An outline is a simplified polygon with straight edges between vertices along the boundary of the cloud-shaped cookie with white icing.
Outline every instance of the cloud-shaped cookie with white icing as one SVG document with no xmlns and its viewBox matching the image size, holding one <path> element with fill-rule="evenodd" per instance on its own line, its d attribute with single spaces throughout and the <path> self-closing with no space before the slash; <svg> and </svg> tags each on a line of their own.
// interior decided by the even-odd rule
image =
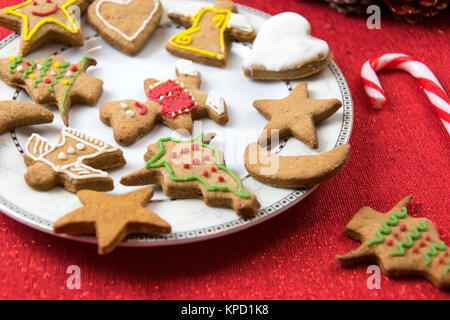
<svg viewBox="0 0 450 320">
<path fill-rule="evenodd" d="M 298 14 L 293 12 L 286 12 L 274 16 L 265 22 L 254 41 L 253 46 L 248 57 L 244 60 L 243 69 L 245 76 L 255 79 L 277 79 L 289 80 L 302 78 L 316 73 L 323 69 L 332 59 L 332 55 L 326 42 L 311 36 L 311 28 L 309 23 L 305 18 Z"/>
</svg>

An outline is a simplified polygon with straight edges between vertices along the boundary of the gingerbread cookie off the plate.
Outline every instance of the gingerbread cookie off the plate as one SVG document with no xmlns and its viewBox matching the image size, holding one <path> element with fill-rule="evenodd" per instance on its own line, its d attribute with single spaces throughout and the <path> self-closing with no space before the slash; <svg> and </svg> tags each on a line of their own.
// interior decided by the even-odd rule
<svg viewBox="0 0 450 320">
<path fill-rule="evenodd" d="M 119 167 L 124 166 L 126 163 L 121 150 L 98 139 L 90 137 L 75 129 L 69 128 L 64 128 L 61 133 L 58 145 L 53 145 L 46 139 L 37 134 L 30 136 L 24 151 L 24 159 L 28 169 L 25 175 L 25 180 L 28 185 L 33 188 L 42 191 L 50 190 L 57 185 L 61 185 L 67 190 L 71 192 L 76 192 L 83 189 L 88 189 L 102 191 L 108 191 L 113 190 L 114 186 L 113 181 L 106 172 L 102 171 Z"/>
<path fill-rule="evenodd" d="M 280 156 L 272 154 L 261 147 L 256 143 L 248 145 L 245 151 L 244 160 L 245 166 L 250 175 L 257 180 L 265 184 L 277 187 L 289 188 L 310 187 L 330 179 L 339 173 L 346 165 L 350 157 L 351 150 L 349 144 L 342 145 L 320 155 L 294 156 Z"/>
<path fill-rule="evenodd" d="M 160 122 L 175 130 L 182 129 L 192 133 L 193 120 L 200 118 L 208 117 L 217 123 L 224 124 L 228 121 L 227 108 L 225 101 L 215 90 L 208 93 L 200 91 L 201 75 L 194 67 L 190 60 L 177 60 L 176 65 L 176 72 L 177 78 L 165 81 L 161 81 L 154 79 L 148 79 L 144 81 L 144 86 L 148 100 L 142 103 L 135 100 L 123 100 L 106 103 L 100 109 L 100 120 L 113 128 L 115 142 L 127 147 L 152 130 L 155 124 Z"/>
<path fill-rule="evenodd" d="M 255 39 L 256 34 L 247 17 L 236 12 L 238 12 L 233 2 L 228 0 L 218 0 L 213 7 L 204 7 L 182 2 L 169 11 L 168 16 L 176 23 L 188 28 L 188 29 L 172 37 L 166 45 L 166 50 L 174 55 L 200 63 L 219 67 L 223 67 L 227 64 L 228 54 L 228 42 L 232 41 L 251 42 Z"/>
<path fill-rule="evenodd" d="M 32 125 L 48 123 L 52 122 L 54 117 L 53 113 L 47 110 L 41 106 L 33 103 L 18 101 L 11 100 L 7 101 L 0 101 L 0 134 L 6 132 L 15 128 Z"/>
<path fill-rule="evenodd" d="M 203 133 L 194 139 L 183 141 L 169 137 L 160 139 L 155 143 L 148 146 L 144 159 L 146 163 L 145 168 L 141 169 L 122 178 L 121 183 L 128 186 L 155 184 L 161 185 L 165 195 L 173 199 L 192 198 L 201 198 L 207 206 L 233 208 L 239 216 L 253 216 L 260 206 L 255 196 L 246 190 L 238 176 L 226 167 L 222 153 L 209 145 L 209 141 Z"/>
<path fill-rule="evenodd" d="M 16 86 L 24 89 L 36 103 L 45 104 L 55 104 L 58 106 L 60 113 L 65 125 L 69 126 L 68 116 L 68 112 L 72 104 L 78 103 L 80 104 L 95 105 L 103 92 L 103 81 L 99 79 L 88 76 L 85 72 L 88 67 L 97 64 L 95 60 L 84 55 L 80 61 L 74 65 L 58 56 L 51 56 L 44 59 L 35 60 L 31 59 L 26 59 L 20 56 L 0 59 L 0 79 L 11 86 Z"/>
<path fill-rule="evenodd" d="M 438 287 L 444 289 L 450 289 L 450 250 L 441 239 L 432 221 L 425 218 L 407 216 L 407 205 L 413 196 L 407 196 L 396 205 L 388 213 L 380 213 L 369 207 L 362 207 L 350 221 L 345 228 L 345 234 L 352 238 L 361 242 L 360 247 L 344 255 L 337 255 L 336 259 L 338 263 L 345 265 L 366 261 L 377 261 L 386 276 L 407 276 L 412 275 L 424 277 Z"/>
<path fill-rule="evenodd" d="M 302 78 L 316 73 L 323 69 L 332 59 L 332 54 L 329 50 L 328 44 L 324 41 L 311 36 L 310 25 L 306 19 L 297 13 L 290 12 L 286 12 L 277 15 L 267 20 L 259 32 L 254 42 L 248 57 L 244 60 L 243 69 L 245 76 L 255 79 L 280 80 L 289 80 Z"/>
<path fill-rule="evenodd" d="M 159 0 L 97 0 L 88 9 L 87 16 L 89 24 L 98 32 L 103 39 L 119 50 L 129 55 L 136 55 L 145 45 L 156 29 L 161 18 L 163 10 Z"/>
<path fill-rule="evenodd" d="M 277 136 L 282 139 L 292 136 L 308 145 L 312 148 L 318 148 L 318 139 L 315 125 L 320 122 L 325 120 L 333 115 L 342 105 L 340 101 L 336 99 L 331 99 L 315 100 L 309 98 L 307 84 L 306 82 L 302 82 L 295 87 L 288 97 L 280 100 L 258 100 L 254 101 L 253 105 L 265 118 L 269 119 L 269 123 L 265 127 L 259 140 L 260 144 L 264 146 L 270 144 L 273 138 Z"/>
<path fill-rule="evenodd" d="M 54 233 L 79 234 L 91 234 L 95 233 L 98 241 L 98 254 L 105 254 L 110 253 L 127 235 L 137 233 L 160 234 L 166 234 L 171 232 L 171 228 L 168 223 L 153 212 L 145 208 L 145 206 L 153 196 L 153 190 L 150 186 L 142 189 L 125 194 L 119 195 L 111 195 L 99 192 L 87 190 L 78 191 L 77 195 L 84 206 L 63 216 L 54 223 L 53 227 Z"/>
<path fill-rule="evenodd" d="M 0 10 L 0 25 L 13 30 L 21 34 L 19 54 L 25 55 L 50 42 L 54 42 L 72 46 L 83 46 L 83 35 L 77 20 L 87 8 L 89 4 L 89 0 L 28 0 L 16 5 L 4 8 Z"/>
</svg>

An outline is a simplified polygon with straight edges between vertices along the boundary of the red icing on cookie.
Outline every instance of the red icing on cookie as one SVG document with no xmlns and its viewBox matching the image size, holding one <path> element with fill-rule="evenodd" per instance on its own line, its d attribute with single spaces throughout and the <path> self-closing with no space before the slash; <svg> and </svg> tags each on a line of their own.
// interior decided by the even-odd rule
<svg viewBox="0 0 450 320">
<path fill-rule="evenodd" d="M 159 103 L 162 107 L 160 112 L 171 119 L 174 119 L 177 115 L 185 113 L 189 113 L 193 109 L 197 108 L 196 102 L 190 93 L 185 91 L 176 81 L 172 80 L 168 80 L 159 84 L 153 88 L 149 88 L 148 93 L 148 97 L 149 99 Z"/>
<path fill-rule="evenodd" d="M 58 8 L 58 6 L 56 3 L 55 6 L 50 10 L 44 12 L 36 11 L 31 11 L 32 14 L 38 16 L 47 16 L 52 14 L 56 12 Z"/>
<path fill-rule="evenodd" d="M 140 110 L 139 113 L 140 115 L 144 115 L 148 112 L 148 108 L 144 105 L 138 102 L 135 102 L 135 106 Z"/>
</svg>

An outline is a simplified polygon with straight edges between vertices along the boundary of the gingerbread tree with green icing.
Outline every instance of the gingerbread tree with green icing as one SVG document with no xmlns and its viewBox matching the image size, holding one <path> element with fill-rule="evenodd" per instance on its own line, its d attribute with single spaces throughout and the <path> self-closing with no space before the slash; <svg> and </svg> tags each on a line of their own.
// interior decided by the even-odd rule
<svg viewBox="0 0 450 320">
<path fill-rule="evenodd" d="M 52 56 L 38 60 L 26 59 L 20 56 L 0 59 L 0 79 L 12 86 L 16 86 L 25 89 L 36 103 L 45 104 L 56 104 L 58 107 L 65 125 L 69 126 L 68 117 L 68 112 L 72 103 L 77 103 L 91 105 L 95 105 L 102 94 L 102 88 L 103 84 L 102 80 L 85 75 L 86 69 L 92 65 L 96 65 L 96 61 L 90 57 L 83 56 L 80 62 L 73 64 L 57 56 Z"/>
<path fill-rule="evenodd" d="M 131 186 L 153 184 L 161 185 L 164 193 L 171 198 L 201 198 L 207 205 L 215 207 L 226 207 L 233 208 L 240 216 L 250 216 L 255 214 L 260 205 L 255 196 L 245 189 L 242 182 L 237 175 L 225 166 L 224 158 L 221 152 L 209 145 L 210 137 L 202 133 L 196 138 L 184 141 L 169 137 L 160 139 L 155 143 L 148 146 L 148 150 L 144 157 L 146 164 L 144 168 L 122 178 L 120 183 Z"/>
<path fill-rule="evenodd" d="M 407 205 L 413 196 L 407 196 L 385 214 L 376 211 L 369 207 L 362 207 L 345 228 L 346 235 L 361 242 L 360 247 L 344 255 L 336 255 L 336 261 L 344 265 L 351 264 L 362 261 L 377 261 L 386 276 L 415 275 L 424 277 L 440 288 L 450 288 L 450 251 L 440 237 L 432 221 L 425 218 L 415 218 L 407 215 Z"/>
</svg>

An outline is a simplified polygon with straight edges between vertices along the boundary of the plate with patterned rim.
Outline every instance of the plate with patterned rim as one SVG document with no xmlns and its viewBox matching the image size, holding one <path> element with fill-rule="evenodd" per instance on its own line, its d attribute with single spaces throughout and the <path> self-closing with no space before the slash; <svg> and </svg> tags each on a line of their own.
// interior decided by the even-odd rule
<svg viewBox="0 0 450 320">
<path fill-rule="evenodd" d="M 243 164 L 243 152 L 248 144 L 255 141 L 267 121 L 251 106 L 255 99 L 280 99 L 286 96 L 298 82 L 290 81 L 255 81 L 245 78 L 241 69 L 243 59 L 249 52 L 252 44 L 232 43 L 228 65 L 224 69 L 195 64 L 202 75 L 201 91 L 217 91 L 226 99 L 230 121 L 223 127 L 209 119 L 195 120 L 193 137 L 198 132 L 213 132 L 217 135 L 210 145 L 223 151 L 229 168 L 240 177 L 246 189 L 255 194 L 261 204 L 261 208 L 253 218 L 238 217 L 233 210 L 208 207 L 199 199 L 172 200 L 166 197 L 158 186 L 154 186 L 155 194 L 147 208 L 157 213 L 172 225 L 172 233 L 162 236 L 142 235 L 138 234 L 127 237 L 122 244 L 126 246 L 156 246 L 173 245 L 210 239 L 240 231 L 274 217 L 300 201 L 313 192 L 315 188 L 301 189 L 274 188 L 260 183 L 248 175 Z M 33 60 L 54 54 L 62 56 L 66 61 L 79 61 L 83 55 L 88 55 L 99 61 L 96 67 L 88 69 L 87 74 L 104 80 L 104 92 L 96 107 L 72 106 L 70 113 L 70 126 L 90 135 L 115 145 L 111 128 L 101 122 L 98 115 L 98 107 L 109 101 L 128 99 L 145 100 L 143 80 L 150 77 L 164 80 L 174 78 L 174 64 L 179 59 L 166 52 L 163 45 L 174 35 L 184 29 L 167 19 L 167 10 L 177 4 L 174 0 L 163 0 L 164 13 L 156 32 L 141 52 L 134 57 L 127 56 L 107 44 L 87 25 L 84 16 L 81 23 L 86 40 L 84 47 L 61 47 L 54 44 L 46 46 L 27 56 Z M 0 136 L 0 210 L 13 219 L 44 232 L 52 233 L 52 223 L 65 214 L 81 206 L 77 197 L 59 186 L 48 192 L 38 192 L 28 187 L 23 178 L 26 168 L 23 159 L 23 149 L 29 136 L 35 132 L 56 143 L 60 130 L 65 127 L 55 107 L 48 106 L 56 114 L 53 124 L 25 127 Z M 354 113 L 351 95 L 346 80 L 333 60 L 326 68 L 317 74 L 304 79 L 308 84 L 310 95 L 313 99 L 338 98 L 342 103 L 342 108 L 331 117 L 318 126 L 319 148 L 314 150 L 292 138 L 280 142 L 273 152 L 282 155 L 307 155 L 321 153 L 348 142 L 351 134 Z M 108 172 L 115 182 L 114 195 L 138 189 L 120 185 L 119 178 L 144 166 L 143 156 L 147 145 L 167 136 L 180 138 L 175 132 L 161 125 L 156 125 L 152 131 L 131 146 L 122 148 L 128 165 Z M 243 5 L 237 5 L 239 12 L 248 16 L 257 31 L 271 15 Z M 32 101 L 23 90 L 10 87 L 0 81 L 0 100 Z M 12 34 L 0 42 L 0 58 L 17 54 L 19 41 L 18 34 Z M 95 242 L 95 238 L 91 236 L 61 236 L 80 241 Z M 214 1 L 199 1 L 206 6 Z"/>
</svg>

